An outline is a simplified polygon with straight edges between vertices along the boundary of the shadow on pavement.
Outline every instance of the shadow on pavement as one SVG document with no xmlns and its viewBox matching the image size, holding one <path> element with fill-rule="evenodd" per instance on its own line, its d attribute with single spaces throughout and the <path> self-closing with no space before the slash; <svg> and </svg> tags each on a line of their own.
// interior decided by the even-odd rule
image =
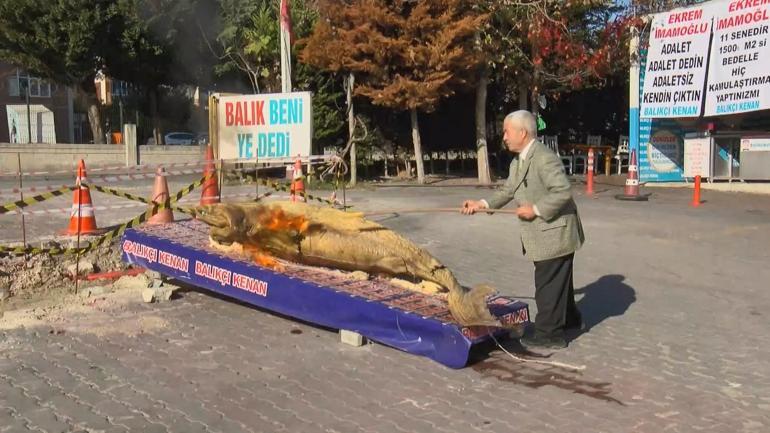
<svg viewBox="0 0 770 433">
<path fill-rule="evenodd" d="M 624 283 L 625 277 L 618 274 L 604 275 L 596 281 L 582 288 L 575 290 L 575 294 L 583 294 L 582 298 L 576 302 L 580 311 L 587 330 L 599 324 L 608 318 L 623 315 L 636 300 L 636 292 L 632 287 Z"/>
</svg>

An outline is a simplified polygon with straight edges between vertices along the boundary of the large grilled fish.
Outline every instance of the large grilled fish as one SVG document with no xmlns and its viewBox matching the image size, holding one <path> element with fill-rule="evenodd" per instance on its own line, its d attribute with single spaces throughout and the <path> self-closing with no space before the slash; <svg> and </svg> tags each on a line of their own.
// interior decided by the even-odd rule
<svg viewBox="0 0 770 433">
<path fill-rule="evenodd" d="M 384 274 L 392 277 L 407 276 L 434 282 L 448 290 L 447 300 L 450 311 L 458 323 L 468 326 L 474 325 L 501 326 L 498 320 L 492 316 L 486 304 L 486 298 L 496 291 L 490 286 L 480 286 L 469 290 L 461 286 L 450 270 L 445 267 L 426 251 L 386 227 L 365 219 L 362 213 L 341 211 L 333 208 L 283 201 L 265 203 L 224 203 L 197 207 L 192 211 L 196 218 L 208 224 L 212 240 L 220 244 L 228 245 L 238 243 L 246 247 L 263 251 L 272 256 L 304 264 L 334 268 L 350 271 L 359 270 L 374 274 Z"/>
</svg>

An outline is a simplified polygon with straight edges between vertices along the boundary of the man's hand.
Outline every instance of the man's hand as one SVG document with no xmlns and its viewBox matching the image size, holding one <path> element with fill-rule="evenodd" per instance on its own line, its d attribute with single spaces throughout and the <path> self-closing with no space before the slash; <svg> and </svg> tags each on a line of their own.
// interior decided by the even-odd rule
<svg viewBox="0 0 770 433">
<path fill-rule="evenodd" d="M 537 216 L 534 210 L 533 205 L 529 204 L 522 204 L 516 209 L 517 215 L 520 219 L 528 221 L 533 220 Z"/>
<path fill-rule="evenodd" d="M 486 208 L 484 202 L 480 201 L 471 200 L 467 200 L 463 202 L 463 206 L 461 210 L 461 214 L 470 215 L 474 214 L 478 210 Z"/>
</svg>

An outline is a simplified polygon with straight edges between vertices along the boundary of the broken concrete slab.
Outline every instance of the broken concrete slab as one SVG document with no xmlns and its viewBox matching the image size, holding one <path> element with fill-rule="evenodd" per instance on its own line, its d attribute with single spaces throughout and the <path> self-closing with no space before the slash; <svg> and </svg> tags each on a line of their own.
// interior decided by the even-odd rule
<svg viewBox="0 0 770 433">
<path fill-rule="evenodd" d="M 93 286 L 82 289 L 82 293 L 84 297 L 88 298 L 89 297 L 98 296 L 113 292 L 114 288 L 111 286 Z"/>
<path fill-rule="evenodd" d="M 114 290 L 135 290 L 147 288 L 150 284 L 150 279 L 144 274 L 133 276 L 124 276 L 115 281 L 112 285 Z"/>
<path fill-rule="evenodd" d="M 166 283 L 159 287 L 150 287 L 146 288 L 142 291 L 142 295 L 143 301 L 147 303 L 158 302 L 165 302 L 170 300 L 173 294 L 180 287 L 170 284 Z"/>
<path fill-rule="evenodd" d="M 76 269 L 79 276 L 84 276 L 94 272 L 94 267 L 93 263 L 87 260 L 80 260 L 79 263 L 73 263 L 66 265 L 67 274 L 73 277 L 76 275 Z"/>
</svg>

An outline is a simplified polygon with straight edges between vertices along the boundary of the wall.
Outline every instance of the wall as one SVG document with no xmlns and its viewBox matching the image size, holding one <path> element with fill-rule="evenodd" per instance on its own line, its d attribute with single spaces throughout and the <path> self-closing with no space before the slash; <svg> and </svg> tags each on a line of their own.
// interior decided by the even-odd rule
<svg viewBox="0 0 770 433">
<path fill-rule="evenodd" d="M 67 170 L 74 170 L 79 160 L 84 158 L 87 168 L 92 168 L 110 166 L 126 166 L 126 153 L 124 145 L 61 144 L 18 144 L 0 143 L 0 173 L 16 172 L 18 168 L 18 160 L 17 153 L 21 158 L 22 172 L 47 172 Z M 139 146 L 139 164 L 164 164 L 202 161 L 205 153 L 205 146 Z"/>
</svg>

